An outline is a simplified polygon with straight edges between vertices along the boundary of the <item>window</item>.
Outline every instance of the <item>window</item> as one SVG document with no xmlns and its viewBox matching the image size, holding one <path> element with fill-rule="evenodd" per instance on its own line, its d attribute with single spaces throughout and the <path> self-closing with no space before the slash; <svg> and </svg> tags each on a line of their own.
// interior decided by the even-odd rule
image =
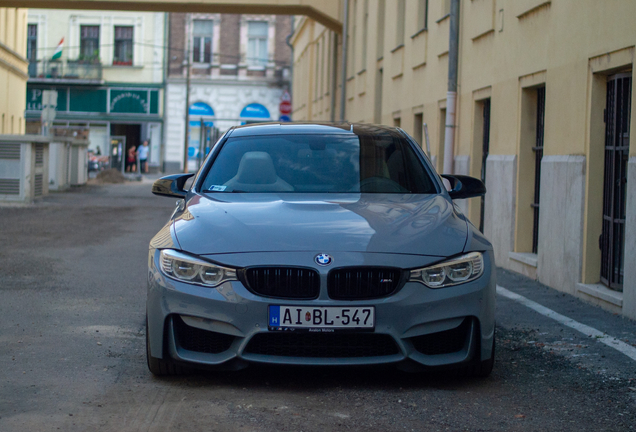
<svg viewBox="0 0 636 432">
<path fill-rule="evenodd" d="M 545 87 L 537 88 L 537 109 L 536 132 L 535 145 L 533 148 L 535 155 L 535 174 L 534 197 L 534 201 L 532 205 L 534 218 L 533 227 L 533 234 L 532 253 L 538 254 L 539 222 L 540 190 L 541 176 L 541 162 L 543 155 L 544 133 L 545 111 Z"/>
<path fill-rule="evenodd" d="M 626 210 L 628 163 L 629 157 L 632 81 L 631 72 L 614 75 L 608 78 L 606 98 L 605 123 L 605 164 L 603 194 L 603 212 L 602 233 L 599 243 L 601 250 L 601 282 L 616 291 L 623 291 L 625 267 L 625 226 L 627 218 Z"/>
<path fill-rule="evenodd" d="M 257 21 L 250 21 L 248 24 L 248 36 L 247 63 L 251 66 L 266 66 L 268 59 L 268 28 L 269 26 L 267 22 Z"/>
<path fill-rule="evenodd" d="M 419 113 L 414 115 L 413 137 L 420 146 L 422 148 L 426 150 L 425 142 L 422 141 L 424 140 L 423 133 L 423 113 Z M 428 150 L 426 153 L 428 154 Z"/>
<path fill-rule="evenodd" d="M 192 56 L 193 62 L 200 63 L 212 63 L 212 46 L 213 24 L 213 20 L 193 20 L 193 51 Z"/>
<path fill-rule="evenodd" d="M 35 77 L 38 75 L 37 72 L 37 24 L 28 24 L 27 41 L 27 60 L 29 61 L 28 72 L 30 77 Z"/>
<path fill-rule="evenodd" d="M 384 46 L 385 24 L 386 0 L 379 0 L 378 12 L 377 33 L 377 47 L 376 45 L 378 59 L 382 58 L 384 54 Z"/>
<path fill-rule="evenodd" d="M 133 65 L 133 26 L 115 26 L 115 39 L 113 65 Z"/>
<path fill-rule="evenodd" d="M 301 135 L 249 136 L 229 138 L 219 152 L 202 185 L 201 191 L 208 192 L 214 188 L 218 191 L 247 193 L 256 192 L 359 193 L 407 193 L 426 194 L 437 193 L 437 188 L 408 141 L 397 133 L 378 133 L 374 132 L 357 132 L 355 136 L 337 134 L 327 135 Z"/>
<path fill-rule="evenodd" d="M 352 7 L 353 9 L 352 16 L 349 17 L 350 28 L 348 36 L 348 57 L 347 61 L 348 65 L 347 70 L 347 75 L 349 78 L 353 77 L 356 69 L 355 64 L 355 49 L 356 45 L 357 23 L 357 0 L 354 0 Z"/>
<path fill-rule="evenodd" d="M 428 0 L 418 0 L 418 30 L 426 30 L 428 27 Z"/>
<path fill-rule="evenodd" d="M 100 27 L 97 25 L 82 25 L 80 28 L 80 60 L 99 60 L 99 39 Z"/>
<path fill-rule="evenodd" d="M 315 46 L 315 54 L 314 59 L 315 65 L 314 88 L 314 99 L 317 100 L 319 96 L 319 88 L 321 79 L 320 74 L 320 69 L 321 61 L 320 57 L 321 49 L 321 39 L 319 39 Z"/>
<path fill-rule="evenodd" d="M 397 14 L 396 37 L 396 46 L 404 45 L 405 31 L 405 15 L 406 9 L 405 0 L 398 0 L 397 5 Z"/>
<path fill-rule="evenodd" d="M 382 108 L 383 86 L 383 69 L 379 68 L 376 74 L 375 89 L 375 95 L 374 118 L 374 123 L 380 124 L 382 121 Z"/>
<path fill-rule="evenodd" d="M 32 61 L 36 61 L 37 57 L 37 24 L 28 24 L 27 47 L 27 59 L 32 62 Z"/>
<path fill-rule="evenodd" d="M 481 181 L 486 185 L 486 177 L 487 159 L 489 155 L 490 139 L 490 125 L 491 103 L 491 99 L 485 99 L 482 104 L 483 121 L 482 132 L 483 130 L 482 141 L 481 175 Z M 482 233 L 484 232 L 485 206 L 485 196 L 481 196 L 480 220 L 479 229 Z"/>
<path fill-rule="evenodd" d="M 362 63 L 361 68 L 366 70 L 367 62 L 367 49 L 368 29 L 369 7 L 368 0 L 364 0 L 363 9 L 363 18 L 362 41 Z"/>
<path fill-rule="evenodd" d="M 451 13 L 451 0 L 442 0 L 442 6 L 443 8 L 442 13 L 442 17 L 445 17 Z"/>
<path fill-rule="evenodd" d="M 437 169 L 439 173 L 444 173 L 443 166 L 444 168 L 444 156 L 446 124 L 446 108 L 441 108 L 439 114 L 438 136 L 437 157 Z"/>
</svg>

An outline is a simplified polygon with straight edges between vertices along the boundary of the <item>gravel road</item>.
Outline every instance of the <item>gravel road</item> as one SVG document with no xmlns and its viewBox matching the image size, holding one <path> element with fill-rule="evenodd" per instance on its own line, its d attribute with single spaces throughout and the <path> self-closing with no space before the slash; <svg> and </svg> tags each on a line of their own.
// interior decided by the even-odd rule
<svg viewBox="0 0 636 432">
<path fill-rule="evenodd" d="M 503 297 L 498 297 L 497 362 L 489 379 L 455 379 L 439 374 L 408 374 L 389 369 L 337 369 L 253 367 L 240 372 L 204 373 L 186 377 L 155 379 L 146 369 L 144 343 L 145 285 L 148 241 L 167 220 L 175 200 L 151 196 L 149 181 L 116 185 L 87 186 L 52 195 L 28 207 L 0 207 L 0 431 L 325 431 L 330 430 L 377 431 L 628 431 L 636 429 L 636 361 L 590 337 L 559 324 Z M 631 345 L 636 344 L 636 323 L 606 312 L 511 273 L 499 271 L 499 284 L 576 320 L 613 335 Z"/>
</svg>

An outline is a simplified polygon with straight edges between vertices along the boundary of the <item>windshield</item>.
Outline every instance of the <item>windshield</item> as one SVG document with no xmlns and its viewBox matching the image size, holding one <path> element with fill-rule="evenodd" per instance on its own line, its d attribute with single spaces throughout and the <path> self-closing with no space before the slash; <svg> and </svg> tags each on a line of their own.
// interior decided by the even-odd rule
<svg viewBox="0 0 636 432">
<path fill-rule="evenodd" d="M 202 192 L 300 192 L 331 193 L 396 193 L 435 194 L 437 190 L 433 181 L 406 139 L 388 135 L 300 135 L 268 135 L 230 138 L 225 142 L 202 184 Z"/>
</svg>

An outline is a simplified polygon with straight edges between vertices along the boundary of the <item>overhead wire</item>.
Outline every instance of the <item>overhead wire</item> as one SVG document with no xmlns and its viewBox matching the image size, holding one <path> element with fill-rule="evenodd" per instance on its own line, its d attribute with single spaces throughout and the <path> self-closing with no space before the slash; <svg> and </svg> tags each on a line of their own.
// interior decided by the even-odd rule
<svg viewBox="0 0 636 432">
<path fill-rule="evenodd" d="M 165 46 L 167 45 L 159 45 L 141 42 L 133 42 L 133 45 L 155 48 L 163 50 L 174 51 L 184 53 L 188 50 L 184 48 Z M 241 55 L 237 55 L 217 53 L 210 53 L 211 57 L 221 58 L 224 60 L 234 60 L 241 61 Z M 290 62 L 275 59 L 272 61 L 267 60 L 267 63 L 273 63 L 284 66 L 286 65 L 290 65 Z M 38 51 L 54 51 L 58 48 L 57 47 L 37 47 Z M 75 46 L 63 46 L 62 50 L 81 49 L 81 46 L 73 45 Z M 245 57 L 246 61 L 261 61 L 264 59 L 252 57 Z M 106 47 L 115 47 L 115 43 L 111 44 L 99 44 L 99 48 Z"/>
</svg>

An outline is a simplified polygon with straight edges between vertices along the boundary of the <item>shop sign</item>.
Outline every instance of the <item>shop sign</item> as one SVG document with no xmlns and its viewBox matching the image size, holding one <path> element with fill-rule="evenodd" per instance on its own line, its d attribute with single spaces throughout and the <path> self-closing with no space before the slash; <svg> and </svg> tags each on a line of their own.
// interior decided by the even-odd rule
<svg viewBox="0 0 636 432">
<path fill-rule="evenodd" d="M 149 113 L 148 91 L 128 90 L 110 90 L 110 104 L 109 108 L 111 113 Z"/>
<path fill-rule="evenodd" d="M 252 103 L 244 107 L 240 114 L 240 118 L 257 119 L 270 119 L 270 114 L 266 107 L 260 104 L 256 103 Z"/>
<path fill-rule="evenodd" d="M 42 89 L 29 89 L 27 92 L 27 103 L 26 110 L 29 111 L 42 111 Z"/>
<path fill-rule="evenodd" d="M 40 88 L 34 88 L 30 86 L 27 86 L 26 97 L 26 111 L 41 111 L 44 107 L 43 94 L 48 90 L 55 90 L 57 94 L 56 100 L 48 104 L 52 105 L 56 105 L 56 111 L 67 111 L 67 88 L 60 87 Z"/>
</svg>

